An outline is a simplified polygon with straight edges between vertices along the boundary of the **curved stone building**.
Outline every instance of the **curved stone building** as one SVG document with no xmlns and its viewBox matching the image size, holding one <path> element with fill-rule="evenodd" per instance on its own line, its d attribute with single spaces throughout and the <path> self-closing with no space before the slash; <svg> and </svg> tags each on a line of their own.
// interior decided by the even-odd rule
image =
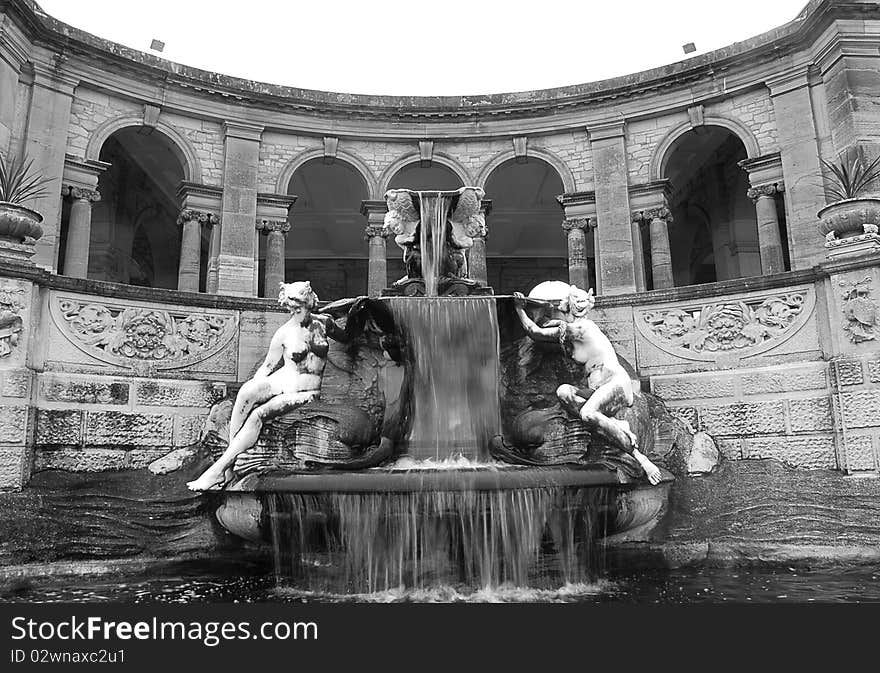
<svg viewBox="0 0 880 673">
<path fill-rule="evenodd" d="M 26 154 L 52 183 L 50 194 L 30 204 L 45 217 L 32 268 L 2 265 L 4 306 L 21 317 L 23 329 L 0 362 L 4 416 L 0 439 L 3 486 L 20 486 L 34 468 L 100 469 L 135 466 L 193 439 L 216 392 L 247 377 L 262 344 L 281 318 L 269 301 L 280 279 L 310 279 L 322 300 L 378 292 L 403 274 L 400 252 L 382 237 L 383 193 L 393 187 L 452 189 L 472 184 L 485 189 L 488 235 L 471 249 L 471 266 L 499 294 L 560 278 L 597 289 L 600 322 L 645 381 L 684 418 L 713 434 L 728 459 L 775 457 L 800 467 L 876 471 L 880 441 L 880 360 L 872 339 L 848 338 L 847 287 L 880 282 L 876 248 L 831 261 L 816 215 L 826 204 L 822 163 L 855 146 L 875 157 L 880 151 L 880 5 L 872 1 L 812 0 L 794 20 L 766 34 L 679 63 L 604 81 L 530 92 L 454 97 L 365 96 L 281 87 L 186 67 L 97 38 L 46 15 L 33 0 L 0 0 L 0 154 Z M 155 333 L 189 334 L 177 352 L 116 353 L 94 333 L 125 329 L 140 319 Z"/>
</svg>

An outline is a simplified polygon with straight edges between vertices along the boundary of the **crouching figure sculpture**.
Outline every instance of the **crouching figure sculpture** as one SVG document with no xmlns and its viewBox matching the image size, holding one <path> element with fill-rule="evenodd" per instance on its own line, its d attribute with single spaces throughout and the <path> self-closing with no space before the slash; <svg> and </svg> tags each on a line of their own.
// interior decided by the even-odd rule
<svg viewBox="0 0 880 673">
<path fill-rule="evenodd" d="M 564 320 L 552 320 L 539 327 L 525 312 L 526 299 L 522 293 L 514 293 L 517 316 L 530 338 L 540 341 L 558 341 L 571 359 L 584 366 L 591 393 L 569 384 L 559 385 L 556 394 L 562 405 L 569 408 L 581 418 L 589 430 L 630 455 L 642 466 L 650 483 L 657 484 L 661 479 L 661 472 L 639 449 L 637 439 L 627 421 L 613 417 L 624 409 L 633 405 L 634 395 L 632 380 L 620 363 L 612 344 L 595 323 L 587 317 L 594 304 L 593 290 L 586 292 L 571 284 L 568 296 L 560 302 L 558 308 Z"/>
</svg>

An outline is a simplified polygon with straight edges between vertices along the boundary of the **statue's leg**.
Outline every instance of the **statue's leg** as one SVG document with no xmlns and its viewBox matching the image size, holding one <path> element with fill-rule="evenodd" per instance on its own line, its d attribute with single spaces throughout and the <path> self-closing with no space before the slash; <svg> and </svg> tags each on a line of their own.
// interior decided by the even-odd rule
<svg viewBox="0 0 880 673">
<path fill-rule="evenodd" d="M 622 408 L 632 405 L 632 393 L 627 391 L 622 382 L 613 378 L 597 388 L 580 410 L 580 416 L 591 430 L 633 456 L 643 468 L 651 484 L 658 484 L 662 476 L 659 469 L 643 454 L 638 449 L 637 438 L 626 421 L 613 418 Z"/>
<path fill-rule="evenodd" d="M 243 384 L 236 397 L 229 423 L 229 436 L 231 440 L 237 434 L 254 407 L 270 399 L 278 392 L 275 388 L 274 381 L 271 376 L 266 378 L 255 380 L 251 379 Z"/>
<path fill-rule="evenodd" d="M 318 396 L 317 390 L 303 393 L 293 393 L 276 395 L 265 403 L 254 408 L 233 438 L 224 452 L 198 479 L 186 484 L 191 490 L 200 491 L 223 486 L 232 478 L 232 468 L 237 457 L 256 443 L 265 421 L 313 400 Z"/>
</svg>

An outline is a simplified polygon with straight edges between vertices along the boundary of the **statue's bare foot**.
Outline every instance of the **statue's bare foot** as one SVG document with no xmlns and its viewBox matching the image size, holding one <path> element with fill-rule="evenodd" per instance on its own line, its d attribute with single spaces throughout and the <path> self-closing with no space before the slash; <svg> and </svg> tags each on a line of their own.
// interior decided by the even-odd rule
<svg viewBox="0 0 880 673">
<path fill-rule="evenodd" d="M 225 470 L 216 469 L 212 466 L 197 479 L 186 483 L 190 490 L 198 492 L 217 489 L 221 489 L 231 481 L 232 477 L 232 470 L 228 468 Z"/>
<path fill-rule="evenodd" d="M 633 456 L 641 465 L 645 472 L 649 482 L 653 485 L 658 484 L 661 480 L 662 476 L 659 468 L 650 461 L 646 456 L 636 449 L 633 452 Z"/>
</svg>

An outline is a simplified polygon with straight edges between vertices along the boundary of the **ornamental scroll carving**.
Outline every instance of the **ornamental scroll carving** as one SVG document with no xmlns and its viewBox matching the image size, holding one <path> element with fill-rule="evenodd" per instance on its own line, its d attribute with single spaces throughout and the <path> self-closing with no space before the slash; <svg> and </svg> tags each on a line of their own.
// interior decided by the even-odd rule
<svg viewBox="0 0 880 673">
<path fill-rule="evenodd" d="M 841 281 L 839 285 L 845 290 L 842 294 L 843 303 L 842 312 L 847 322 L 844 326 L 844 330 L 852 343 L 859 343 L 876 340 L 874 329 L 877 325 L 878 304 L 871 298 L 871 289 L 872 277 L 868 276 L 863 279 L 855 282 L 851 281 Z"/>
<path fill-rule="evenodd" d="M 774 347 L 794 334 L 804 323 L 812 311 L 814 303 L 812 291 L 806 288 L 799 291 L 790 291 L 769 296 L 749 297 L 701 305 L 670 308 L 642 312 L 637 318 L 639 329 L 651 342 L 673 354 L 690 359 L 713 360 L 720 354 L 730 353 L 742 356 L 754 355 Z"/>
<path fill-rule="evenodd" d="M 23 323 L 20 313 L 25 308 L 20 298 L 21 290 L 1 289 L 0 294 L 0 359 L 9 356 L 12 352 L 14 347 L 18 345 L 23 328 Z"/>
<path fill-rule="evenodd" d="M 237 318 L 231 314 L 187 313 L 147 307 L 121 306 L 84 299 L 60 297 L 55 299 L 52 308 L 56 323 L 72 342 L 86 352 L 100 359 L 132 367 L 152 366 L 158 369 L 174 368 L 203 360 L 217 352 L 233 339 L 237 331 Z"/>
</svg>

